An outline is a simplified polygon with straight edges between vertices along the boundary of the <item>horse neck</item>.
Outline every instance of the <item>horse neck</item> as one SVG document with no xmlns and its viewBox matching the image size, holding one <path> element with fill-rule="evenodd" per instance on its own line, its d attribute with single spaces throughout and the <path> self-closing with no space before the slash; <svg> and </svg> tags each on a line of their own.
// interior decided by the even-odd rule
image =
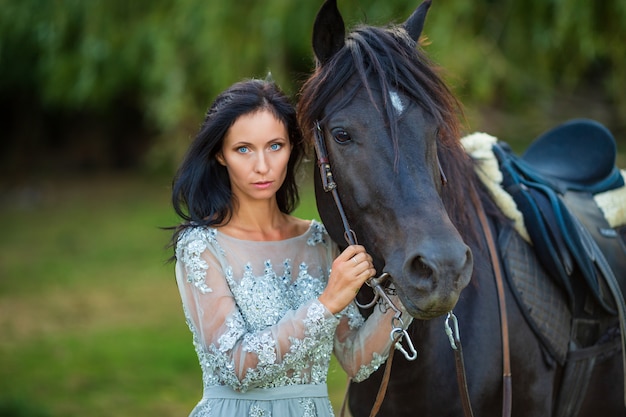
<svg viewBox="0 0 626 417">
<path fill-rule="evenodd" d="M 484 233 L 478 215 L 478 210 L 484 210 L 490 221 L 497 221 L 500 225 L 503 215 L 493 202 L 488 193 L 481 184 L 475 172 L 473 161 L 465 156 L 452 159 L 448 156 L 440 156 L 448 182 L 443 191 L 443 201 L 451 221 L 455 226 L 466 243 L 471 249 L 474 255 L 475 270 L 483 272 L 487 269 L 491 269 Z"/>
</svg>

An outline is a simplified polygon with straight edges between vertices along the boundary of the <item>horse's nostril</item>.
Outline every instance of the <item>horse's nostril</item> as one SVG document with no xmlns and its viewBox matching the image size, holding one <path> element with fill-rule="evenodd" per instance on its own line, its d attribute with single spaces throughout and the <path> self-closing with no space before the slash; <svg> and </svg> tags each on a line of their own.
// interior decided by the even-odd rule
<svg viewBox="0 0 626 417">
<path fill-rule="evenodd" d="M 465 267 L 470 269 L 470 271 L 473 267 L 473 255 L 471 250 L 468 246 L 468 248 L 466 252 L 466 260 Z"/>
<path fill-rule="evenodd" d="M 426 264 L 421 256 L 416 256 L 411 263 L 412 272 L 418 276 L 423 279 L 430 279 L 433 275 L 433 269 Z"/>
<path fill-rule="evenodd" d="M 466 251 L 466 256 L 465 261 L 461 270 L 459 282 L 459 286 L 463 287 L 467 285 L 471 277 L 473 270 L 474 265 L 473 254 L 469 246 Z"/>
<path fill-rule="evenodd" d="M 424 258 L 420 256 L 416 256 L 411 263 L 411 275 L 416 276 L 420 282 L 424 283 L 428 283 L 429 285 L 433 284 L 434 273 L 433 269 L 424 262 Z"/>
<path fill-rule="evenodd" d="M 459 246 L 457 251 L 447 250 L 436 250 L 424 251 L 414 254 L 404 265 L 403 271 L 405 276 L 412 280 L 413 284 L 420 291 L 432 291 L 438 288 L 457 291 L 465 287 L 468 283 L 473 270 L 473 255 L 468 246 Z"/>
</svg>

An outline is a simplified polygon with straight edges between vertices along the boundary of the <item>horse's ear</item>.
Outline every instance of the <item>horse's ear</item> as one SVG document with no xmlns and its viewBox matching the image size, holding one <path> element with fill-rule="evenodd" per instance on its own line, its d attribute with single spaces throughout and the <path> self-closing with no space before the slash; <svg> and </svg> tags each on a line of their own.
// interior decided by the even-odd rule
<svg viewBox="0 0 626 417">
<path fill-rule="evenodd" d="M 312 44 L 315 55 L 319 63 L 323 65 L 336 53 L 345 45 L 345 27 L 343 19 L 337 7 L 336 0 L 326 0 L 319 10 L 314 23 Z"/>
<path fill-rule="evenodd" d="M 404 27 L 412 39 L 418 42 L 420 36 L 424 26 L 426 15 L 431 4 L 431 0 L 425 0 L 404 23 Z"/>
</svg>

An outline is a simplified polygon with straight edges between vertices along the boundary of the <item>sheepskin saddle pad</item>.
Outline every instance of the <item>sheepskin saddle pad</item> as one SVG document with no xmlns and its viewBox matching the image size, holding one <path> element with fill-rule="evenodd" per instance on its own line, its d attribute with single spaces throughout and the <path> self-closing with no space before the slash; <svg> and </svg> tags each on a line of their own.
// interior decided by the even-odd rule
<svg viewBox="0 0 626 417">
<path fill-rule="evenodd" d="M 521 156 L 515 155 L 508 145 L 487 134 L 477 133 L 464 137 L 462 143 L 469 155 L 474 159 L 477 174 L 505 216 L 511 220 L 515 230 L 539 259 L 541 267 L 536 269 L 526 257 L 526 272 L 511 273 L 511 262 L 505 264 L 517 290 L 523 287 L 526 295 L 522 301 L 538 311 L 555 305 L 553 297 L 566 300 L 566 308 L 577 317 L 592 304 L 607 314 L 616 315 L 619 303 L 623 310 L 626 287 L 626 172 L 615 167 L 616 143 L 610 131 L 594 120 L 576 119 L 558 126 L 538 137 Z M 556 356 L 563 357 L 560 349 L 562 338 L 547 342 Z M 537 279 L 538 273 L 553 277 L 554 288 L 547 288 L 544 279 Z M 521 243 L 508 237 L 509 248 L 521 249 Z M 541 294 L 545 300 L 529 300 L 531 293 Z M 520 276 L 527 276 L 531 272 L 536 276 L 522 282 Z M 534 317 L 534 323 L 541 322 L 543 318 Z M 593 303 L 587 302 L 588 293 L 593 299 Z M 521 256 L 528 256 L 527 250 L 521 252 Z M 581 297 L 581 287 L 585 295 Z"/>
</svg>

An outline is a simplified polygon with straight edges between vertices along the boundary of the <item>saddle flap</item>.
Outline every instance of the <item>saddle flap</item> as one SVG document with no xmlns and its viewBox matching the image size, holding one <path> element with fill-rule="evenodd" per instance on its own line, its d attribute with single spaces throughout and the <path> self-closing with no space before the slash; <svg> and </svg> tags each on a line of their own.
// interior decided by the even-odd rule
<svg viewBox="0 0 626 417">
<path fill-rule="evenodd" d="M 528 148 L 521 158 L 527 170 L 532 171 L 557 186 L 563 191 L 568 189 L 589 191 L 593 193 L 603 191 L 623 185 L 623 180 L 615 165 L 617 152 L 615 139 L 610 131 L 603 125 L 595 121 L 587 119 L 574 119 L 560 125 L 546 132 L 537 138 Z"/>
<path fill-rule="evenodd" d="M 578 274 L 586 283 L 590 293 L 598 304 L 609 314 L 615 314 L 614 301 L 611 296 L 605 292 L 599 282 L 601 278 L 596 267 L 597 259 L 603 256 L 588 241 L 588 234 L 562 200 L 562 196 L 552 187 L 529 176 L 527 169 L 522 169 L 518 158 L 505 146 L 496 143 L 492 149 L 499 162 L 502 174 L 502 185 L 512 197 L 523 215 L 526 228 L 539 258 L 544 266 L 563 288 L 573 304 L 575 298 L 571 279 Z"/>
<path fill-rule="evenodd" d="M 548 275 L 543 266 L 534 255 L 534 249 L 516 233 L 511 228 L 502 228 L 499 233 L 498 240 L 502 252 L 503 266 L 509 286 L 522 313 L 531 327 L 551 356 L 562 365 L 566 362 L 572 323 L 572 313 L 570 309 L 569 297 Z"/>
</svg>

